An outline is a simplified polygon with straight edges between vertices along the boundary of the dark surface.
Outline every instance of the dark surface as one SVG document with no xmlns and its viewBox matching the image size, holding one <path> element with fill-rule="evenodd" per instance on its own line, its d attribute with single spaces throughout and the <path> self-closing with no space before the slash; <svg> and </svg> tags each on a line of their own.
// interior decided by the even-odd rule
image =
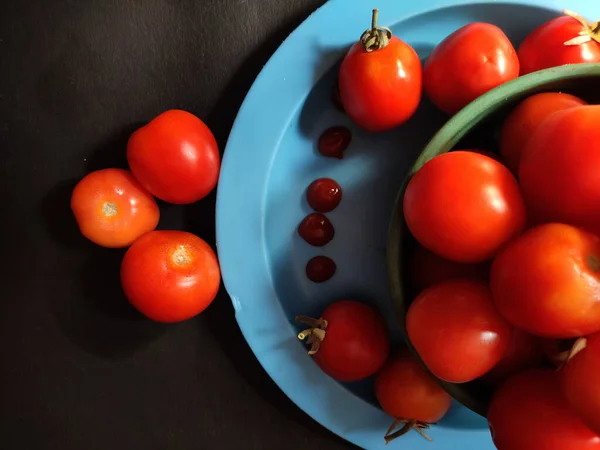
<svg viewBox="0 0 600 450">
<path fill-rule="evenodd" d="M 341 449 L 350 447 L 310 420 L 281 393 L 258 364 L 238 330 L 228 298 L 224 291 L 209 309 L 192 321 L 165 327 L 141 318 L 127 303 L 120 289 L 118 273 L 122 251 L 97 248 L 79 235 L 69 209 L 70 192 L 76 180 L 93 169 L 125 165 L 125 143 L 132 130 L 164 110 L 175 107 L 186 109 L 204 119 L 214 132 L 222 149 L 238 108 L 257 73 L 280 43 L 323 0 L 56 0 L 8 0 L 0 5 L 0 165 L 2 253 L 0 293 L 0 448 L 4 450 L 211 449 Z M 191 207 L 163 206 L 160 227 L 190 230 L 214 244 L 214 195 Z"/>
</svg>

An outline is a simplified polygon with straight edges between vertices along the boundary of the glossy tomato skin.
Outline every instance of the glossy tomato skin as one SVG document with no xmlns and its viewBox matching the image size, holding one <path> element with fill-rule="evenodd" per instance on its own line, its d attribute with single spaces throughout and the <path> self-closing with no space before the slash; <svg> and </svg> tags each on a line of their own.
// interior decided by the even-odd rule
<svg viewBox="0 0 600 450">
<path fill-rule="evenodd" d="M 124 257 L 121 266 L 121 277 L 122 287 L 130 303 L 143 314 L 153 320 L 166 323 L 177 322 L 188 319 L 202 312 L 214 300 L 220 285 L 220 271 L 216 255 L 207 243 L 193 234 L 181 231 L 154 231 L 144 235 L 129 248 Z"/>
<path fill-rule="evenodd" d="M 583 227 L 596 234 L 600 234 L 600 155 L 600 105 L 590 105 L 571 108 L 555 113 L 539 126 L 525 146 L 519 169 L 519 177 L 523 196 L 527 205 L 532 223 L 560 222 Z"/>
<path fill-rule="evenodd" d="M 339 89 L 342 103 L 347 114 L 356 124 L 367 131 L 376 132 L 392 129 L 406 122 L 415 112 L 420 102 L 422 89 L 422 67 L 420 59 L 414 49 L 393 35 L 386 47 L 370 52 L 365 51 L 361 42 L 355 43 L 344 58 L 339 73 Z"/>
<path fill-rule="evenodd" d="M 92 172 L 85 176 L 74 188 L 71 198 L 71 208 L 82 234 L 91 241 L 102 246 L 112 248 L 127 247 L 143 234 L 155 229 L 159 221 L 160 214 L 158 206 L 155 200 L 139 183 L 129 171 L 111 168 Z"/>
<path fill-rule="evenodd" d="M 600 435 L 600 333 L 586 337 L 586 346 L 564 365 L 560 372 L 561 386 L 562 392 L 573 411 L 591 430 Z"/>
<path fill-rule="evenodd" d="M 469 280 L 451 280 L 426 289 L 418 295 L 409 308 L 406 319 L 406 328 L 410 341 L 432 374 L 445 381 L 456 383 L 468 382 L 485 374 L 497 364 L 508 349 L 513 329 L 494 308 L 489 288 L 485 283 Z"/>
<path fill-rule="evenodd" d="M 427 423 L 437 423 L 449 410 L 452 400 L 450 396 L 426 371 L 415 358 L 406 351 L 402 351 L 391 358 L 377 375 L 375 382 L 375 391 L 379 404 L 387 414 L 397 419 L 412 419 Z"/>
<path fill-rule="evenodd" d="M 411 284 L 416 294 L 426 288 L 449 280 L 463 278 L 484 281 L 489 279 L 490 262 L 471 264 L 459 263 L 445 259 L 417 244 L 414 250 L 410 266 L 411 280 Z"/>
<path fill-rule="evenodd" d="M 159 199 L 176 204 L 186 204 L 196 202 L 210 193 L 216 185 L 220 168 L 220 157 L 216 141 L 211 131 L 201 120 L 192 114 L 181 110 L 169 110 L 159 115 L 147 124 L 133 133 L 127 144 L 127 159 L 132 172 L 144 187 Z"/>
<path fill-rule="evenodd" d="M 504 122 L 501 129 L 499 146 L 504 163 L 514 174 L 518 174 L 519 164 L 525 145 L 537 127 L 547 118 L 558 111 L 578 106 L 582 106 L 587 103 L 579 98 L 569 94 L 557 92 L 547 92 L 533 95 L 522 101 L 509 115 Z"/>
<path fill-rule="evenodd" d="M 524 40 L 518 48 L 518 53 L 522 75 L 548 68 L 570 64 L 600 62 L 600 43 L 593 40 L 589 42 L 577 45 L 565 45 L 565 43 L 577 37 L 585 28 L 579 21 L 572 17 L 566 15 L 548 21 L 532 31 Z"/>
<path fill-rule="evenodd" d="M 597 236 L 575 227 L 568 225 L 552 223 L 538 226 L 529 230 L 511 242 L 495 259 L 492 265 L 490 283 L 495 305 L 499 312 L 516 327 L 535 335 L 552 338 L 566 338 L 582 336 L 600 330 L 600 274 L 599 270 L 600 252 L 600 240 Z"/>
<path fill-rule="evenodd" d="M 425 93 L 438 108 L 450 115 L 457 112 L 469 103 L 488 91 L 519 76 L 519 62 L 516 51 L 507 37 L 498 27 L 485 23 L 475 22 L 461 28 L 448 36 L 434 49 L 425 62 L 423 80 Z"/>
<path fill-rule="evenodd" d="M 370 306 L 360 302 L 348 300 L 344 300 L 333 303 L 325 309 L 321 317 L 327 321 L 326 335 L 318 350 L 313 357 L 318 366 L 327 374 L 336 380 L 345 382 L 356 381 L 372 376 L 381 369 L 388 357 L 390 348 L 390 340 L 385 322 L 380 313 Z"/>
<path fill-rule="evenodd" d="M 600 450 L 600 437 L 587 428 L 582 421 L 571 412 L 566 401 L 560 393 L 559 380 L 556 372 L 548 369 L 535 369 L 514 376 L 501 386 L 494 394 L 487 416 L 495 446 L 499 450 Z"/>
<path fill-rule="evenodd" d="M 312 182 L 308 187 L 306 195 L 307 201 L 310 207 L 317 212 L 324 213 L 334 210 L 339 204 L 342 198 L 342 190 L 340 185 L 334 180 L 330 178 L 319 178 Z"/>
<path fill-rule="evenodd" d="M 508 169 L 499 162 L 478 153 L 467 151 L 454 151 L 436 157 L 425 164 L 412 178 L 406 188 L 403 207 L 405 219 L 411 232 L 420 244 L 437 254 L 449 260 L 465 263 L 478 263 L 491 259 L 501 246 L 520 233 L 524 229 L 526 221 L 526 211 L 517 181 Z"/>
</svg>

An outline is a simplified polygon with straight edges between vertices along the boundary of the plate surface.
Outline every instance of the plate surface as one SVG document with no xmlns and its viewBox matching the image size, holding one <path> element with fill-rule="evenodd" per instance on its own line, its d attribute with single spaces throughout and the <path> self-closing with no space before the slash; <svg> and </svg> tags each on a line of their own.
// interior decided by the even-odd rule
<svg viewBox="0 0 600 450">
<path fill-rule="evenodd" d="M 401 341 L 388 290 L 385 252 L 388 226 L 397 192 L 416 156 L 447 119 L 424 100 L 416 115 L 407 124 L 389 133 L 371 134 L 359 130 L 331 104 L 330 93 L 341 56 L 369 25 L 372 8 L 380 8 L 380 24 L 390 26 L 395 35 L 412 45 L 423 59 L 447 34 L 472 21 L 484 21 L 499 25 L 516 44 L 534 27 L 559 14 L 562 6 L 557 1 L 539 0 L 518 1 L 424 0 L 407 2 L 394 0 L 330 0 L 290 35 L 261 72 L 240 109 L 225 151 L 217 197 L 217 242 L 224 283 L 232 299 L 239 326 L 258 359 L 279 387 L 304 411 L 333 432 L 365 449 L 386 449 L 383 436 L 392 420 L 376 406 L 370 381 L 345 386 L 324 375 L 306 353 L 304 346 L 296 339 L 297 327 L 292 318 L 298 314 L 318 315 L 329 302 L 349 297 L 373 303 L 384 313 L 397 343 Z M 396 444 L 412 450 L 490 450 L 494 448 L 484 419 L 456 403 L 448 414 L 430 433 L 433 445 L 412 431 Z M 332 177 L 342 185 L 343 201 L 329 216 L 337 232 L 333 241 L 321 250 L 311 247 L 296 236 L 297 225 L 310 210 L 305 200 L 305 189 L 315 178 Z M 351 129 L 354 137 L 342 160 L 327 159 L 317 154 L 315 144 L 321 132 L 331 125 L 344 125 Z M 316 254 L 330 255 L 338 265 L 336 276 L 324 284 L 314 284 L 305 278 L 305 263 Z M 571 0 L 568 7 L 589 18 L 600 15 L 600 8 L 591 0 Z"/>
</svg>

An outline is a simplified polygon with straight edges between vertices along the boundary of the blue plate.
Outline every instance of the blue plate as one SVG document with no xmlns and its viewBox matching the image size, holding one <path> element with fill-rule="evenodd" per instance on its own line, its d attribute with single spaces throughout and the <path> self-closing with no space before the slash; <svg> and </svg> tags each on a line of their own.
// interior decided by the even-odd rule
<svg viewBox="0 0 600 450">
<path fill-rule="evenodd" d="M 597 0 L 571 0 L 566 3 L 549 0 L 487 0 L 331 0 L 312 15 L 288 37 L 261 72 L 239 112 L 224 155 L 217 199 L 217 242 L 224 283 L 232 299 L 239 326 L 259 361 L 279 387 L 304 411 L 328 429 L 363 448 L 385 449 L 384 435 L 392 420 L 376 406 L 370 381 L 342 386 L 321 372 L 296 337 L 298 329 L 292 319 L 298 314 L 318 315 L 331 301 L 348 298 L 372 302 L 385 314 L 396 340 L 400 340 L 388 291 L 385 252 L 388 225 L 397 192 L 413 160 L 447 118 L 424 100 L 413 120 L 396 130 L 379 134 L 363 133 L 331 105 L 330 94 L 336 75 L 337 64 L 347 48 L 369 27 L 372 8 L 380 8 L 380 24 L 390 26 L 395 35 L 412 45 L 423 59 L 447 34 L 472 21 L 483 21 L 499 25 L 516 44 L 536 26 L 559 14 L 565 6 L 591 19 L 600 16 Z M 446 417 L 429 432 L 435 443 L 431 444 L 413 431 L 393 445 L 413 450 L 490 450 L 494 448 L 484 419 L 456 403 Z M 311 248 L 297 236 L 297 225 L 310 210 L 305 200 L 305 189 L 314 179 L 327 176 L 339 181 L 344 192 L 341 205 L 328 215 L 337 230 L 334 240 L 322 249 Z M 342 161 L 320 156 L 314 146 L 321 132 L 331 125 L 345 125 L 352 130 L 353 140 Z M 305 278 L 305 263 L 316 254 L 330 255 L 338 265 L 336 276 L 324 284 L 313 284 Z"/>
</svg>

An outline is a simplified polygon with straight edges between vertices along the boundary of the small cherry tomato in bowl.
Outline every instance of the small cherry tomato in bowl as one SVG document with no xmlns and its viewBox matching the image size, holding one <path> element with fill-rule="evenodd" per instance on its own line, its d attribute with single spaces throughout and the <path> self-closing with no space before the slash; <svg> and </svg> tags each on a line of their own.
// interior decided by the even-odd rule
<svg viewBox="0 0 600 450">
<path fill-rule="evenodd" d="M 308 188 L 306 194 L 307 201 L 310 207 L 317 212 L 324 213 L 334 210 L 339 204 L 342 198 L 342 190 L 340 185 L 334 180 L 330 178 L 319 178 L 311 183 Z"/>
<path fill-rule="evenodd" d="M 127 247 L 143 234 L 155 229 L 158 224 L 160 214 L 158 206 L 155 200 L 140 184 L 128 170 L 110 168 L 92 172 L 85 176 L 74 188 L 71 198 L 71 208 L 82 234 L 91 241 L 99 245 L 112 248 Z"/>
<path fill-rule="evenodd" d="M 359 126 L 368 131 L 377 132 L 392 129 L 402 124 L 412 117 L 420 103 L 422 87 L 422 66 L 418 55 L 411 46 L 394 36 L 388 28 L 377 26 L 378 9 L 373 10 L 372 27 L 363 33 L 360 40 L 352 46 L 342 61 L 338 76 L 340 97 L 346 114 Z"/>
<path fill-rule="evenodd" d="M 127 146 L 127 159 L 132 172 L 144 187 L 156 197 L 169 203 L 186 204 L 195 202 L 203 198 L 213 190 L 217 183 L 220 167 L 220 157 L 216 141 L 211 131 L 199 118 L 188 112 L 180 110 L 170 110 L 160 114 L 146 125 L 134 132 L 129 139 Z"/>
<path fill-rule="evenodd" d="M 390 340 L 384 319 L 376 309 L 358 301 L 344 300 L 333 303 L 326 308 L 319 319 L 315 319 L 305 316 L 296 317 L 297 321 L 310 327 L 298 334 L 299 339 L 306 340 L 310 347 L 309 353 L 320 368 L 328 375 L 336 380 L 346 382 L 362 380 L 371 376 L 379 371 L 388 358 L 390 347 Z"/>
</svg>

